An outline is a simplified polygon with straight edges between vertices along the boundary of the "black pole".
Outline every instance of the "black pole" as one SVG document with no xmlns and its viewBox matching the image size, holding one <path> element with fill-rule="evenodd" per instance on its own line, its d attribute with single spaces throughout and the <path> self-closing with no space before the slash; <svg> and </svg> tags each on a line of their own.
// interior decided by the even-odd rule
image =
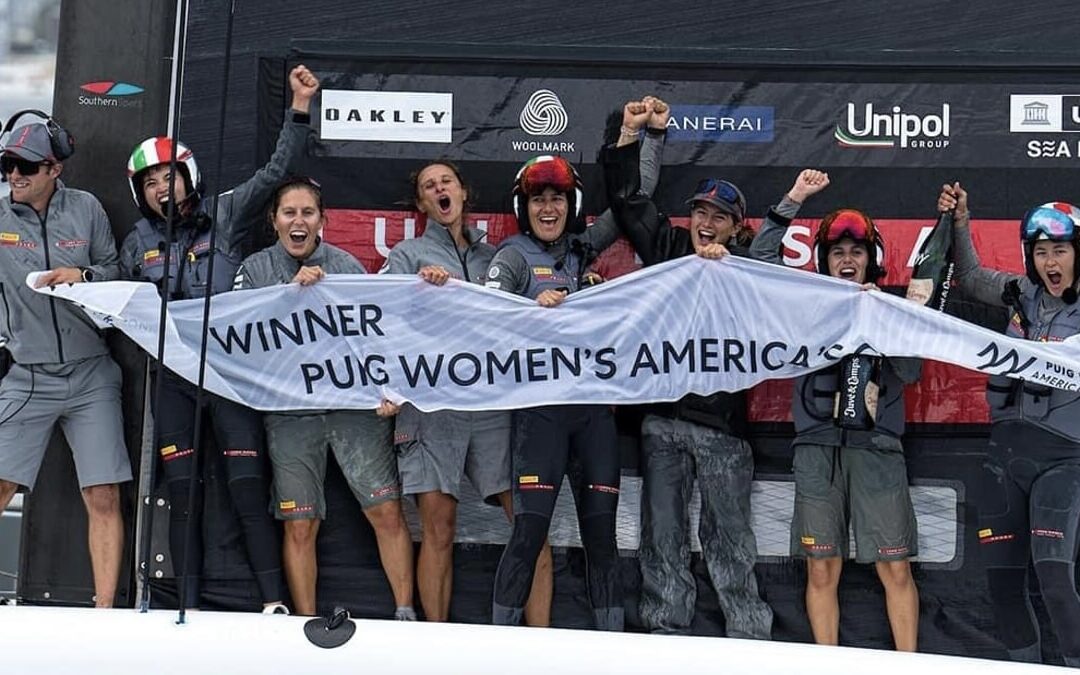
<svg viewBox="0 0 1080 675">
<path fill-rule="evenodd" d="M 209 257 L 207 271 L 207 282 L 204 290 L 199 369 L 195 403 L 195 416 L 193 425 L 194 455 L 195 461 L 188 487 L 188 503 L 193 504 L 199 474 L 197 470 L 200 454 L 202 417 L 205 378 L 206 356 L 208 344 L 208 326 L 213 286 L 218 218 L 219 189 L 214 189 L 211 201 L 210 213 L 212 220 L 209 243 Z M 223 161 L 224 131 L 226 114 L 235 8 L 235 0 L 226 0 L 228 7 L 224 52 L 223 78 L 220 99 L 219 119 L 216 141 L 217 154 L 214 176 L 216 187 L 220 187 Z M 192 540 L 194 528 L 201 527 L 201 520 L 188 517 L 184 540 L 184 553 L 181 568 L 178 623 L 184 623 L 186 614 L 186 589 L 188 549 Z"/>
<path fill-rule="evenodd" d="M 173 198 L 177 168 L 177 157 L 176 152 L 181 96 L 176 92 L 170 113 L 172 119 L 169 188 L 169 197 L 166 213 L 166 227 L 163 258 L 164 274 L 159 290 L 160 296 L 159 326 L 156 359 L 157 375 L 155 379 L 152 407 L 154 411 L 160 411 L 163 378 L 162 373 L 165 351 L 165 330 L 167 314 L 167 305 L 171 292 L 170 270 L 176 212 L 176 204 Z M 152 528 L 154 508 L 153 497 L 157 460 L 155 456 L 147 471 L 147 498 L 140 501 L 139 508 L 142 512 L 141 543 L 138 566 L 143 580 L 139 604 L 141 612 L 146 612 L 149 608 L 150 567 Z M 177 15 L 177 43 L 175 56 L 178 87 L 182 83 L 184 60 L 186 48 L 187 14 L 187 1 L 180 5 Z M 160 447 L 160 426 L 155 418 L 153 426 L 153 440 L 151 452 L 156 455 Z"/>
</svg>

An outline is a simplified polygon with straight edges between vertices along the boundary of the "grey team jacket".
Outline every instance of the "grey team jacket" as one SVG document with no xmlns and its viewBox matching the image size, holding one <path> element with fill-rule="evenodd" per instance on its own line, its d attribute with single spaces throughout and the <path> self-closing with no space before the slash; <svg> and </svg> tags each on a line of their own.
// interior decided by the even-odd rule
<svg viewBox="0 0 1080 675">
<path fill-rule="evenodd" d="M 438 265 L 446 269 L 453 278 L 473 283 L 482 283 L 495 250 L 493 246 L 485 241 L 487 232 L 474 228 L 465 228 L 464 235 L 469 244 L 464 251 L 459 251 L 448 229 L 433 219 L 428 219 L 425 229 L 420 237 L 401 241 L 390 252 L 380 272 L 394 274 L 416 274 L 423 266 Z"/>
<path fill-rule="evenodd" d="M 867 431 L 842 429 L 833 422 L 834 397 L 839 385 L 838 379 L 839 365 L 795 378 L 791 407 L 796 435 L 794 444 L 804 443 L 897 451 L 902 450 L 901 439 L 905 429 L 904 384 L 915 382 L 921 376 L 921 360 L 910 358 L 882 358 L 877 417 L 874 430 Z M 753 258 L 782 265 L 780 248 L 787 226 L 798 211 L 799 204 L 785 197 L 781 204 L 770 210 L 749 249 Z"/>
<path fill-rule="evenodd" d="M 1008 307 L 1002 296 L 1006 285 L 1014 282 L 1019 285 L 1020 295 L 1018 303 L 1030 324 L 1025 331 L 1021 326 L 1020 316 L 1015 307 L 1009 308 L 1010 319 L 1005 332 L 1009 336 L 1047 342 L 1059 342 L 1080 333 L 1080 302 L 1070 305 L 1046 292 L 1041 283 L 1035 284 L 1025 275 L 1017 275 L 981 267 L 971 239 L 969 220 L 957 220 L 953 238 L 955 263 L 955 276 L 964 292 L 980 301 L 993 306 Z M 1035 381 L 1027 381 L 992 375 L 986 387 L 991 422 L 1021 422 L 1035 426 L 1080 444 L 1080 397 L 1077 393 L 1050 387 Z"/>
<path fill-rule="evenodd" d="M 219 257 L 215 262 L 215 277 L 211 293 L 228 291 L 249 234 L 266 221 L 267 203 L 273 192 L 303 155 L 311 129 L 308 115 L 294 112 L 282 128 L 275 150 L 268 163 L 242 184 L 218 197 L 217 213 L 214 225 L 218 227 L 216 245 Z M 170 256 L 170 274 L 174 297 L 201 297 L 208 279 L 206 273 L 209 260 L 209 231 L 196 232 L 189 217 L 187 226 L 182 225 L 174 230 L 174 244 Z M 141 220 L 125 238 L 120 252 L 120 264 L 123 278 L 134 280 L 162 279 L 163 270 L 153 270 L 150 266 L 163 264 L 163 252 L 159 250 L 165 238 L 165 221 L 159 218 Z M 182 254 L 186 258 L 182 278 L 178 280 L 174 277 Z M 210 198 L 204 198 L 196 210 L 204 212 L 210 207 Z M 140 236 L 140 228 L 144 231 L 154 231 L 158 237 Z"/>
<path fill-rule="evenodd" d="M 358 260 L 347 252 L 324 241 L 320 241 L 311 255 L 307 259 L 300 261 L 292 257 L 279 242 L 244 259 L 237 271 L 234 286 L 235 290 L 260 288 L 274 285 L 290 283 L 302 266 L 319 266 L 326 274 L 363 274 L 367 271 Z"/>
<path fill-rule="evenodd" d="M 67 188 L 58 181 L 56 190 L 44 214 L 40 215 L 30 206 L 11 202 L 10 198 L 0 201 L 0 334 L 7 339 L 7 348 L 16 362 L 22 364 L 55 364 L 75 361 L 106 354 L 107 350 L 102 333 L 86 315 L 72 303 L 37 293 L 26 286 L 25 279 L 28 272 L 65 267 L 86 267 L 92 271 L 95 281 L 116 280 L 119 275 L 117 252 L 107 215 L 96 197 L 84 191 Z"/>
</svg>

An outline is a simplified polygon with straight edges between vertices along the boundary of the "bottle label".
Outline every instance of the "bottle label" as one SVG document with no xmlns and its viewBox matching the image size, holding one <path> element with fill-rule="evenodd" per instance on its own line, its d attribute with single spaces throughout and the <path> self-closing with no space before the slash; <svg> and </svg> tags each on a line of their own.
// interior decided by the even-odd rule
<svg viewBox="0 0 1080 675">
<path fill-rule="evenodd" d="M 920 279 L 912 278 L 909 283 L 906 294 L 906 298 L 921 305 L 926 306 L 931 300 L 934 290 L 934 283 L 932 279 Z"/>
</svg>

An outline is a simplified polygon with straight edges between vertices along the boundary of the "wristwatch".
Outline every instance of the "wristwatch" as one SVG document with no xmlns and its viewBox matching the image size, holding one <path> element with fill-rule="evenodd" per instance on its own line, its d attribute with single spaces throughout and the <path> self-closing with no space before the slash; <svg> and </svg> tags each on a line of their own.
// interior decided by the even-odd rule
<svg viewBox="0 0 1080 675">
<path fill-rule="evenodd" d="M 77 268 L 81 271 L 82 282 L 92 282 L 94 278 L 94 273 L 91 268 L 79 266 L 81 267 Z"/>
</svg>

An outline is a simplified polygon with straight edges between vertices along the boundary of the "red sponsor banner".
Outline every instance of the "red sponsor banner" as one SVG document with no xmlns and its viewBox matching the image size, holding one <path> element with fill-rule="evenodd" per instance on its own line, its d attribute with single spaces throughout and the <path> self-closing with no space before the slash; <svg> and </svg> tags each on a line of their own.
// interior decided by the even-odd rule
<svg viewBox="0 0 1080 675">
<path fill-rule="evenodd" d="M 918 423 L 985 423 L 989 419 L 984 393 L 986 377 L 964 369 L 927 360 L 920 383 L 906 388 L 907 421 Z M 426 218 L 419 212 L 407 211 L 328 209 L 328 221 L 323 232 L 326 240 L 351 252 L 372 272 L 379 270 L 392 247 L 404 239 L 421 236 Z M 905 286 L 909 280 L 914 259 L 919 247 L 934 225 L 934 219 L 882 219 L 876 221 L 885 242 L 885 276 L 883 286 Z M 1022 254 L 1014 220 L 974 220 L 971 225 L 975 245 L 983 265 L 1014 273 L 1023 272 Z M 774 380 L 751 389 L 749 401 L 750 420 L 754 422 L 790 421 L 791 380 Z M 795 219 L 789 227 L 784 240 L 784 260 L 787 265 L 811 270 L 815 267 L 812 235 L 817 219 Z M 600 256 L 593 268 L 609 280 L 641 266 L 628 242 L 621 238 Z M 494 244 L 518 232 L 516 220 L 510 213 L 475 213 L 468 216 L 469 225 L 487 231 L 489 243 Z M 671 219 L 676 226 L 687 227 L 688 217 Z M 750 219 L 756 229 L 761 219 Z"/>
</svg>

